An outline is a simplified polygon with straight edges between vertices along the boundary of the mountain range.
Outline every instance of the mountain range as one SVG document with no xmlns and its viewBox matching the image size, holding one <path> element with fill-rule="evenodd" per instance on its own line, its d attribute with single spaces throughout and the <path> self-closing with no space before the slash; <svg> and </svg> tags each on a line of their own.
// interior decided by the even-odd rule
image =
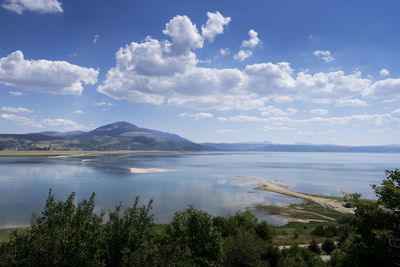
<svg viewBox="0 0 400 267">
<path fill-rule="evenodd" d="M 317 145 L 303 143 L 287 144 L 274 144 L 269 142 L 251 143 L 195 143 L 178 135 L 139 127 L 133 124 L 126 122 L 116 122 L 95 129 L 87 132 L 81 131 L 60 132 L 52 131 L 46 131 L 37 133 L 21 134 L 0 134 L 0 150 L 98 150 L 102 151 L 117 150 L 146 150 L 169 151 L 265 151 L 288 152 L 369 152 L 392 153 L 400 153 L 400 145 L 376 146 L 343 146 L 327 144 Z"/>
<path fill-rule="evenodd" d="M 95 129 L 87 132 L 80 131 L 64 132 L 47 131 L 43 132 L 26 134 L 0 134 L 0 150 L 8 149 L 17 150 L 116 150 L 149 150 L 172 151 L 190 151 L 213 150 L 202 145 L 190 141 L 175 134 L 168 133 L 144 128 L 140 128 L 133 124 L 126 122 L 116 122 Z"/>
</svg>

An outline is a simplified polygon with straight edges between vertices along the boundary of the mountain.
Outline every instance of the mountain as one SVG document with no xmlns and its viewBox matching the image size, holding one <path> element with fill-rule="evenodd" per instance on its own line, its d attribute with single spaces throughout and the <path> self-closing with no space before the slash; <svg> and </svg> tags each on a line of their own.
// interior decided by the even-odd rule
<svg viewBox="0 0 400 267">
<path fill-rule="evenodd" d="M 168 133 L 150 129 L 140 128 L 133 124 L 126 122 L 116 122 L 95 129 L 87 132 L 78 131 L 70 132 L 57 132 L 51 131 L 27 134 L 0 134 L 0 150 L 8 149 L 29 150 L 149 150 L 172 151 L 190 151 L 215 150 L 190 141 L 175 134 Z"/>
<path fill-rule="evenodd" d="M 369 153 L 367 152 L 382 153 L 400 153 L 400 145 L 376 146 L 343 146 L 327 144 L 308 144 L 299 142 L 294 144 L 276 144 L 268 143 L 270 144 L 262 143 L 257 144 L 253 143 L 202 143 L 202 145 L 219 150 L 226 151 L 255 151 L 278 152 L 362 152 Z"/>
</svg>

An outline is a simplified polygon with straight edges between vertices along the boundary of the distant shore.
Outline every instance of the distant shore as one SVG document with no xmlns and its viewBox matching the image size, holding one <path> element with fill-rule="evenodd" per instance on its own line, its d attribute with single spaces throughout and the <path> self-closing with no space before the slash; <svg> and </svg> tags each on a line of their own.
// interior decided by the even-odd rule
<svg viewBox="0 0 400 267">
<path fill-rule="evenodd" d="M 0 157 L 93 157 L 107 155 L 122 155 L 126 154 L 149 153 L 155 153 L 153 152 L 162 153 L 167 153 L 172 151 L 160 151 L 152 150 L 154 151 L 138 150 L 126 150 L 104 151 L 100 151 L 96 150 L 92 151 L 82 151 L 78 150 L 70 151 L 38 151 L 34 150 L 24 151 L 6 150 L 2 150 L 0 153 Z"/>
</svg>

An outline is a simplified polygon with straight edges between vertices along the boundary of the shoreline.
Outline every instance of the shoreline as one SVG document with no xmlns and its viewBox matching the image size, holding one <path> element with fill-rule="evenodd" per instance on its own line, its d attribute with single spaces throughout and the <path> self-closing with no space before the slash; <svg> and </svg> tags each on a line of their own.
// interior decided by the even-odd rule
<svg viewBox="0 0 400 267">
<path fill-rule="evenodd" d="M 281 194 L 310 201 L 325 207 L 330 208 L 342 213 L 354 213 L 353 208 L 347 208 L 343 207 L 343 201 L 338 201 L 336 197 L 329 198 L 329 196 L 319 197 L 304 193 L 297 192 L 289 190 L 287 186 L 276 184 L 268 181 L 262 180 L 258 178 L 241 176 L 230 176 L 230 178 L 235 178 L 248 180 L 256 182 L 263 186 L 256 188 L 256 190 L 263 190 Z"/>
<path fill-rule="evenodd" d="M 71 157 L 94 157 L 106 155 L 123 155 L 145 153 L 169 153 L 173 151 L 142 150 L 123 150 L 107 151 L 93 150 L 89 151 L 83 150 L 53 151 L 39 151 L 29 150 L 25 151 L 5 150 L 0 150 L 0 157 L 54 157 L 58 158 Z"/>
</svg>

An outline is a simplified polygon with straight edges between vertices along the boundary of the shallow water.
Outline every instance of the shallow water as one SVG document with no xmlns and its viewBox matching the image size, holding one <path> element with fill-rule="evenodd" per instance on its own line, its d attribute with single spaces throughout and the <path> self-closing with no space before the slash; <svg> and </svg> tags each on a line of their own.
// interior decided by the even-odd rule
<svg viewBox="0 0 400 267">
<path fill-rule="evenodd" d="M 147 203 L 150 199 L 154 199 L 153 210 L 156 222 L 167 222 L 172 218 L 175 211 L 182 210 L 191 204 L 214 215 L 227 215 L 259 204 L 282 205 L 302 201 L 294 198 L 270 192 L 253 190 L 258 184 L 250 181 L 230 178 L 228 176 L 251 176 L 286 185 L 292 190 L 309 193 L 339 195 L 341 191 L 362 193 L 366 197 L 373 198 L 374 194 L 370 187 L 371 183 L 380 183 L 384 177 L 384 169 L 393 169 L 400 166 L 400 158 L 398 154 L 356 153 L 311 153 L 289 152 L 262 152 L 174 153 L 163 153 L 159 152 L 120 156 L 105 156 L 94 158 L 0 158 L 0 227 L 28 224 L 32 212 L 40 212 L 43 208 L 50 187 L 58 198 L 65 199 L 70 192 L 75 192 L 78 200 L 89 197 L 92 192 L 96 192 L 96 207 L 98 211 L 111 209 L 121 201 L 127 206 L 139 195 L 142 203 Z M 176 172 L 169 172 L 134 174 L 130 172 L 130 168 L 151 168 L 174 169 Z M 258 213 L 257 216 L 274 224 L 282 224 L 288 222 L 286 217 L 265 215 Z"/>
</svg>

